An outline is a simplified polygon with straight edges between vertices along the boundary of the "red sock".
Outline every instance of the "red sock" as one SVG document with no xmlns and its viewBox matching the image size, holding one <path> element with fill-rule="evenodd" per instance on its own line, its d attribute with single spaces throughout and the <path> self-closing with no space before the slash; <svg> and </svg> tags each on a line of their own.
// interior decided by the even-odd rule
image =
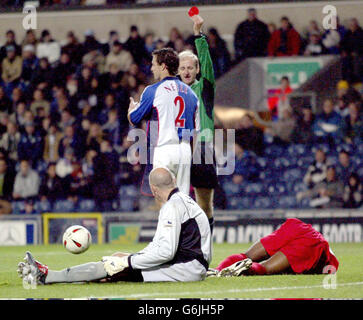
<svg viewBox="0 0 363 320">
<path fill-rule="evenodd" d="M 248 257 L 243 253 L 239 254 L 235 254 L 230 256 L 225 259 L 218 265 L 216 269 L 220 271 L 221 270 L 227 267 L 228 267 L 238 261 L 246 259 Z"/>
<path fill-rule="evenodd" d="M 253 262 L 251 267 L 248 271 L 248 275 L 265 275 L 267 272 L 265 267 L 259 263 L 255 262 Z"/>
</svg>

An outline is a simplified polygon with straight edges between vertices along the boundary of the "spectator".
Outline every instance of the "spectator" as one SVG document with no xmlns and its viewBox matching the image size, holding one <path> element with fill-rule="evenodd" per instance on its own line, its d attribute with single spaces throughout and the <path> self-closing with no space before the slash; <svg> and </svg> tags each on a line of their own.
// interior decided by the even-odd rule
<svg viewBox="0 0 363 320">
<path fill-rule="evenodd" d="M 166 47 L 166 46 L 165 42 L 161 39 L 158 39 L 155 44 L 155 50 L 159 50 Z"/>
<path fill-rule="evenodd" d="M 55 123 L 51 123 L 49 127 L 48 131 L 44 139 L 44 149 L 43 158 L 47 163 L 51 163 L 56 162 L 59 160 L 59 147 L 63 137 L 63 135 L 58 129 L 56 124 Z"/>
<path fill-rule="evenodd" d="M 253 118 L 249 114 L 245 114 L 242 118 L 240 123 L 235 131 L 235 139 L 236 143 L 240 145 L 244 150 L 249 150 L 254 152 L 257 156 L 262 156 L 264 152 L 264 140 L 263 131 L 259 128 L 253 125 Z"/>
<path fill-rule="evenodd" d="M 88 135 L 86 141 L 86 150 L 91 150 L 89 149 L 95 150 L 98 154 L 100 151 L 100 145 L 103 140 L 103 134 L 101 126 L 97 123 L 92 123 L 90 127 Z"/>
<path fill-rule="evenodd" d="M 84 32 L 85 39 L 83 43 L 83 48 L 82 52 L 84 56 L 85 55 L 91 51 L 97 51 L 99 50 L 101 46 L 98 40 L 96 39 L 94 31 L 91 29 L 89 29 Z"/>
<path fill-rule="evenodd" d="M 0 214 L 10 214 L 12 210 L 11 202 L 14 184 L 14 180 L 15 178 L 13 173 L 8 167 L 6 160 L 2 158 L 0 158 Z"/>
<path fill-rule="evenodd" d="M 308 188 L 309 189 L 313 189 L 316 185 L 320 183 L 326 178 L 327 166 L 328 166 L 325 152 L 321 149 L 317 149 L 315 153 L 315 159 L 313 163 L 309 166 L 305 175 L 304 176 L 303 181 Z"/>
<path fill-rule="evenodd" d="M 90 67 L 84 66 L 81 71 L 80 75 L 78 76 L 77 89 L 80 98 L 87 100 L 88 100 L 89 95 L 93 93 L 91 87 L 92 89 L 92 81 L 94 77 L 92 69 Z"/>
<path fill-rule="evenodd" d="M 322 42 L 326 49 L 327 49 L 327 53 L 332 54 L 339 54 L 341 50 L 340 44 L 342 39 L 344 38 L 346 31 L 345 27 L 339 23 L 339 17 L 336 17 L 337 28 L 335 29 L 330 28 L 325 31 L 322 37 Z"/>
<path fill-rule="evenodd" d="M 54 68 L 54 79 L 56 84 L 60 86 L 64 87 L 69 76 L 73 75 L 74 74 L 76 70 L 76 66 L 72 61 L 69 54 L 67 52 L 63 52 L 60 57 L 59 61 L 57 63 Z"/>
<path fill-rule="evenodd" d="M 10 114 L 13 112 L 12 107 L 12 102 L 10 98 L 8 98 L 3 87 L 1 85 L 0 88 L 0 112 L 4 112 Z"/>
<path fill-rule="evenodd" d="M 91 188 L 90 181 L 83 173 L 81 164 L 77 161 L 73 161 L 72 164 L 73 171 L 66 178 L 69 185 L 69 190 L 68 199 L 76 203 L 78 201 L 81 199 L 87 199 L 92 198 L 92 192 Z"/>
<path fill-rule="evenodd" d="M 121 128 L 120 123 L 118 120 L 118 113 L 116 109 L 112 109 L 108 111 L 108 114 L 107 121 L 102 127 L 102 129 L 105 133 L 107 137 L 108 141 L 110 141 L 113 146 L 116 145 L 120 145 L 121 143 Z"/>
<path fill-rule="evenodd" d="M 17 127 L 15 123 L 11 121 L 9 121 L 7 125 L 7 129 L 6 133 L 3 134 L 0 141 L 0 148 L 4 149 L 7 153 L 9 158 L 10 158 L 15 161 L 19 160 L 18 159 L 18 145 L 21 138 L 21 134 L 17 131 Z"/>
<path fill-rule="evenodd" d="M 4 134 L 7 130 L 7 126 L 9 121 L 9 117 L 7 113 L 0 113 L 0 136 Z"/>
<path fill-rule="evenodd" d="M 106 56 L 109 54 L 115 42 L 119 41 L 119 35 L 117 31 L 113 30 L 112 29 L 109 33 L 109 38 L 107 42 L 101 46 L 101 50 L 103 55 Z"/>
<path fill-rule="evenodd" d="M 22 132 L 24 128 L 25 122 L 25 117 L 24 117 L 26 109 L 26 105 L 25 102 L 21 101 L 19 101 L 16 106 L 15 112 L 10 116 L 10 121 L 15 122 L 18 127 L 18 129 Z"/>
<path fill-rule="evenodd" d="M 245 150 L 239 145 L 235 143 L 235 170 L 232 179 L 233 183 L 240 184 L 245 181 L 254 181 L 258 179 L 260 172 L 260 168 L 256 160 L 256 155 L 252 152 Z"/>
<path fill-rule="evenodd" d="M 32 77 L 33 72 L 38 68 L 39 64 L 39 59 L 36 57 L 35 52 L 35 48 L 33 45 L 29 44 L 23 47 L 23 56 L 22 73 L 21 77 L 25 82 L 28 85 Z"/>
<path fill-rule="evenodd" d="M 22 102 L 26 103 L 26 98 L 21 88 L 20 87 L 16 87 L 12 90 L 10 98 L 12 102 L 11 113 L 15 110 L 18 103 Z"/>
<path fill-rule="evenodd" d="M 64 198 L 66 196 L 64 192 L 63 183 L 62 179 L 57 175 L 56 170 L 56 165 L 54 162 L 50 162 L 48 166 L 46 175 L 44 177 L 41 182 L 39 192 L 39 196 L 41 201 L 48 201 L 52 206 L 56 200 Z"/>
<path fill-rule="evenodd" d="M 2 47 L 0 49 L 0 62 L 4 61 L 3 60 L 7 55 L 7 47 L 10 46 L 14 47 L 16 56 L 21 56 L 22 51 L 21 50 L 21 46 L 20 46 L 16 43 L 16 39 L 15 32 L 12 30 L 8 30 L 5 35 L 6 40 Z"/>
<path fill-rule="evenodd" d="M 337 179 L 336 174 L 335 168 L 331 165 L 327 170 L 327 175 L 325 180 L 316 186 L 312 192 L 311 196 L 314 200 L 310 201 L 310 206 L 320 208 L 341 208 L 343 205 L 343 197 L 342 199 L 343 191 L 343 183 Z"/>
<path fill-rule="evenodd" d="M 320 37 L 322 36 L 322 31 L 319 26 L 316 20 L 310 20 L 309 24 L 305 32 L 305 33 L 304 37 L 307 42 L 309 42 L 310 36 L 314 34 Z"/>
<path fill-rule="evenodd" d="M 19 160 L 31 160 L 33 167 L 37 167 L 38 161 L 42 159 L 43 153 L 43 149 L 44 145 L 43 144 L 42 137 L 35 130 L 35 126 L 34 122 L 25 122 L 25 132 L 21 136 L 20 140 L 18 144 L 18 156 Z"/>
<path fill-rule="evenodd" d="M 342 118 L 344 118 L 349 115 L 348 103 L 348 99 L 346 95 L 342 96 L 344 97 L 338 98 L 338 99 L 336 104 L 334 108 L 334 111 L 338 113 Z"/>
<path fill-rule="evenodd" d="M 64 156 L 60 157 L 56 164 L 56 173 L 59 177 L 63 179 L 64 178 L 73 172 L 73 168 L 72 164 L 75 160 L 74 151 L 71 147 L 67 147 L 64 152 Z M 68 189 L 67 191 L 65 186 L 65 190 L 66 194 L 69 194 Z"/>
<path fill-rule="evenodd" d="M 37 54 L 36 54 L 39 59 L 43 58 L 47 58 L 50 64 L 54 64 L 60 57 L 60 48 L 61 50 L 59 43 L 52 39 L 51 33 L 47 30 L 42 30 L 40 41 L 37 47 Z"/>
<path fill-rule="evenodd" d="M 163 41 L 162 43 L 158 41 L 157 44 L 157 48 L 155 49 L 159 49 L 158 46 L 162 46 L 163 45 L 165 47 L 169 47 L 175 49 L 175 42 L 176 40 L 181 38 L 182 39 L 183 37 L 181 33 L 178 28 L 174 27 L 170 29 L 169 37 L 169 41 L 165 44 Z"/>
<path fill-rule="evenodd" d="M 84 153 L 84 147 L 82 142 L 80 138 L 77 134 L 75 129 L 73 125 L 67 125 L 64 129 L 64 135 L 61 139 L 59 143 L 59 146 L 58 151 L 59 157 L 64 158 L 66 149 L 71 149 L 73 152 L 76 158 L 78 159 L 82 158 L 82 157 Z"/>
<path fill-rule="evenodd" d="M 101 74 L 104 73 L 105 69 L 105 64 L 106 60 L 105 58 L 99 49 L 98 50 L 98 46 L 89 50 L 87 54 L 85 54 L 82 58 L 82 62 L 84 66 L 89 68 L 93 71 L 93 75 Z"/>
<path fill-rule="evenodd" d="M 130 52 L 135 62 L 139 65 L 146 64 L 149 58 L 146 51 L 145 47 L 145 43 L 144 39 L 140 36 L 137 26 L 134 25 L 130 27 L 130 33 L 129 37 L 125 43 L 125 45 L 126 49 Z"/>
<path fill-rule="evenodd" d="M 146 76 L 144 72 L 140 70 L 140 68 L 137 63 L 132 63 L 130 66 L 129 71 L 128 69 L 128 74 L 134 76 L 138 82 L 139 83 L 146 83 L 147 81 L 147 80 Z"/>
<path fill-rule="evenodd" d="M 40 58 L 39 63 L 39 65 L 35 70 L 32 75 L 32 77 L 30 81 L 30 84 L 32 88 L 36 88 L 40 85 L 44 88 L 49 88 L 53 86 L 54 76 L 53 70 L 50 65 L 47 58 L 45 56 L 44 58 Z"/>
<path fill-rule="evenodd" d="M 84 175 L 88 180 L 91 185 L 94 173 L 94 158 L 97 156 L 97 152 L 94 150 L 88 150 L 86 154 L 82 161 L 81 167 L 82 165 L 82 171 Z"/>
<path fill-rule="evenodd" d="M 22 58 L 16 54 L 16 48 L 12 45 L 8 45 L 6 48 L 6 56 L 2 62 L 2 74 L 1 76 L 3 84 L 5 88 L 5 91 L 9 94 L 19 82 L 22 72 Z"/>
<path fill-rule="evenodd" d="M 119 158 L 119 171 L 120 173 L 119 178 L 119 182 L 122 186 L 127 185 L 139 185 L 141 180 L 143 171 L 141 166 L 136 159 L 129 160 L 128 155 L 128 151 L 133 142 L 127 140 L 127 134 L 122 139 L 122 144 L 119 150 L 120 157 Z"/>
<path fill-rule="evenodd" d="M 221 38 L 216 28 L 210 28 L 208 34 L 208 41 L 210 54 L 212 59 L 213 63 L 214 74 L 216 78 L 218 78 L 229 70 L 231 61 L 230 54 L 227 48 L 226 42 Z"/>
<path fill-rule="evenodd" d="M 313 138 L 314 138 L 312 129 L 315 117 L 311 109 L 311 106 L 305 104 L 302 108 L 302 114 L 297 121 L 298 124 L 294 129 L 291 136 L 292 138 L 292 142 L 298 144 L 310 144 L 313 142 Z"/>
<path fill-rule="evenodd" d="M 343 198 L 344 202 L 343 206 L 344 208 L 355 209 L 361 207 L 362 203 L 362 195 L 363 189 L 359 176 L 355 173 L 351 173 L 349 177 L 348 181 L 344 188 Z"/>
<path fill-rule="evenodd" d="M 174 43 L 174 50 L 178 53 L 179 53 L 185 50 L 185 45 L 186 45 L 183 38 L 177 38 Z"/>
<path fill-rule="evenodd" d="M 305 49 L 304 54 L 306 56 L 315 56 L 322 55 L 327 53 L 327 49 L 324 46 L 321 41 L 320 34 L 316 32 L 310 33 L 308 43 Z"/>
<path fill-rule="evenodd" d="M 290 81 L 288 77 L 287 76 L 283 76 L 280 81 L 280 88 L 275 91 L 273 95 L 268 98 L 268 105 L 272 118 L 272 119 L 276 120 L 281 117 L 282 114 L 284 109 L 290 109 L 289 98 L 288 100 L 288 95 L 293 91 L 290 85 Z"/>
<path fill-rule="evenodd" d="M 250 8 L 247 12 L 247 19 L 238 25 L 234 35 L 235 60 L 240 61 L 243 59 L 250 57 L 256 57 L 265 56 L 268 43 L 270 36 L 267 25 L 263 22 L 257 18 L 256 9 Z"/>
<path fill-rule="evenodd" d="M 342 40 L 341 44 L 343 60 L 342 63 L 342 67 L 343 79 L 344 79 L 351 83 L 360 82 L 362 81 L 363 55 L 363 30 L 359 24 L 358 19 L 354 18 L 349 21 L 349 29 Z"/>
<path fill-rule="evenodd" d="M 99 112 L 98 121 L 101 125 L 101 126 L 105 124 L 108 120 L 108 115 L 110 110 L 114 109 L 118 110 L 119 108 L 119 107 L 116 102 L 115 97 L 111 94 L 110 93 L 106 95 L 104 99 L 104 103 L 100 113 Z"/>
<path fill-rule="evenodd" d="M 317 116 L 314 122 L 313 128 L 314 136 L 314 140 L 319 143 L 327 143 L 332 146 L 339 142 L 339 136 L 342 117 L 338 113 L 334 111 L 334 105 L 332 100 L 329 98 L 324 101 L 323 106 L 323 112 Z"/>
<path fill-rule="evenodd" d="M 37 47 L 38 41 L 34 30 L 32 29 L 30 29 L 26 31 L 25 36 L 21 44 L 23 51 L 26 46 L 31 46 L 35 49 Z"/>
<path fill-rule="evenodd" d="M 83 46 L 79 42 L 77 38 L 71 30 L 67 34 L 66 41 L 67 41 L 65 45 L 61 48 L 61 52 L 63 53 L 67 53 L 69 56 L 71 61 L 73 61 L 76 65 L 80 65 L 82 62 L 83 50 Z"/>
<path fill-rule="evenodd" d="M 291 142 L 293 130 L 295 129 L 296 125 L 296 121 L 292 114 L 291 110 L 286 108 L 282 112 L 282 117 L 275 121 L 265 121 L 260 118 L 256 112 L 256 120 L 262 125 L 267 127 L 264 132 L 266 136 L 271 136 L 273 139 L 273 143 L 278 144 L 286 145 Z"/>
<path fill-rule="evenodd" d="M 276 24 L 274 23 L 270 23 L 267 25 L 269 33 L 269 38 L 271 37 L 273 33 L 277 30 Z"/>
<path fill-rule="evenodd" d="M 300 35 L 298 33 L 294 28 L 287 17 L 282 17 L 280 21 L 281 23 L 281 27 L 273 33 L 269 41 L 268 46 L 268 56 L 294 56 L 299 54 L 301 43 Z"/>
<path fill-rule="evenodd" d="M 353 163 L 352 162 L 350 155 L 346 150 L 342 149 L 339 153 L 338 160 L 338 165 L 336 166 L 336 170 L 337 176 L 344 184 L 348 182 L 350 174 L 355 171 L 355 167 Z"/>
<path fill-rule="evenodd" d="M 351 102 L 348 106 L 348 115 L 343 119 L 342 130 L 342 139 L 349 144 L 353 144 L 357 145 L 363 142 L 363 117 L 359 107 L 360 103 L 358 102 Z"/>
<path fill-rule="evenodd" d="M 130 52 L 124 49 L 122 44 L 120 42 L 116 41 L 113 46 L 110 53 L 108 54 L 106 58 L 105 71 L 109 73 L 111 64 L 115 64 L 118 68 L 118 70 L 124 72 L 128 71 L 130 67 L 133 62 L 133 57 Z"/>
<path fill-rule="evenodd" d="M 24 208 L 23 208 L 20 210 L 20 214 L 37 214 L 38 212 L 35 207 L 35 203 L 33 199 L 26 199 L 24 202 Z"/>
<path fill-rule="evenodd" d="M 50 102 L 45 99 L 43 91 L 39 89 L 36 89 L 33 94 L 33 100 L 30 105 L 30 111 L 34 114 L 38 113 L 37 112 L 38 108 L 42 107 L 44 109 L 46 116 L 49 116 L 50 114 Z"/>
<path fill-rule="evenodd" d="M 94 159 L 94 167 L 93 190 L 93 196 L 95 200 L 97 209 L 102 212 L 107 211 L 112 211 L 112 201 L 116 199 L 118 192 L 115 182 L 115 173 L 118 172 L 118 157 L 117 153 L 113 150 L 111 145 L 106 139 L 101 142 L 100 152 Z"/>
<path fill-rule="evenodd" d="M 63 131 L 66 127 L 73 126 L 75 123 L 75 117 L 73 116 L 68 108 L 65 108 L 65 109 L 61 111 L 61 115 L 60 120 L 58 124 L 61 130 Z"/>
<path fill-rule="evenodd" d="M 145 49 L 148 54 L 148 58 L 150 62 L 152 58 L 152 53 L 156 48 L 156 42 L 154 40 L 154 34 L 152 33 L 147 33 L 145 36 L 144 40 L 145 42 Z"/>
<path fill-rule="evenodd" d="M 24 200 L 36 198 L 38 194 L 40 184 L 40 180 L 39 176 L 37 172 L 31 168 L 29 162 L 26 160 L 21 160 L 20 165 L 20 169 L 15 178 L 15 180 L 13 192 L 13 196 L 14 200 Z"/>
</svg>

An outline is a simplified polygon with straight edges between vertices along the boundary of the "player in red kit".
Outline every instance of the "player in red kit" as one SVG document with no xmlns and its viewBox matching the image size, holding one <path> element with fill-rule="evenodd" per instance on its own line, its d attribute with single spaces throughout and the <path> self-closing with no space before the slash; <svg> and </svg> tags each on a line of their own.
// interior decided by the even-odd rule
<svg viewBox="0 0 363 320">
<path fill-rule="evenodd" d="M 338 270 L 339 263 L 322 234 L 317 231 L 309 224 L 303 222 L 295 218 L 287 219 L 276 231 L 262 238 L 251 247 L 244 253 L 231 255 L 225 259 L 218 265 L 216 269 L 209 269 L 207 276 L 217 276 L 222 277 L 246 275 L 298 274 L 311 274 L 334 273 Z"/>
</svg>

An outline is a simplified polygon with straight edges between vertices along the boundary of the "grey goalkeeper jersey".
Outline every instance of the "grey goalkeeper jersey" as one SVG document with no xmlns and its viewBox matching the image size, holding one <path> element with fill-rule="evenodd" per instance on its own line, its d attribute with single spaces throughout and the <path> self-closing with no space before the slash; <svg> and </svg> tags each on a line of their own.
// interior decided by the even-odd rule
<svg viewBox="0 0 363 320">
<path fill-rule="evenodd" d="M 212 243 L 210 227 L 207 216 L 193 199 L 181 192 L 176 188 L 170 194 L 168 200 L 162 207 L 159 214 L 157 229 L 152 242 L 140 252 L 133 254 L 129 257 L 130 268 L 144 270 L 160 266 L 164 267 L 168 265 L 185 264 L 198 261 L 206 271 L 212 258 Z"/>
</svg>

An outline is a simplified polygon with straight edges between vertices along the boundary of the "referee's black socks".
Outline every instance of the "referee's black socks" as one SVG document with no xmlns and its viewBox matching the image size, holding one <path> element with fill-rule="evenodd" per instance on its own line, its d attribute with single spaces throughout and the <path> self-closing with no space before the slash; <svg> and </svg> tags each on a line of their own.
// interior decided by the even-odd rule
<svg viewBox="0 0 363 320">
<path fill-rule="evenodd" d="M 211 233 L 213 233 L 214 223 L 214 217 L 210 217 L 212 218 L 208 218 L 209 223 L 211 231 Z"/>
</svg>

